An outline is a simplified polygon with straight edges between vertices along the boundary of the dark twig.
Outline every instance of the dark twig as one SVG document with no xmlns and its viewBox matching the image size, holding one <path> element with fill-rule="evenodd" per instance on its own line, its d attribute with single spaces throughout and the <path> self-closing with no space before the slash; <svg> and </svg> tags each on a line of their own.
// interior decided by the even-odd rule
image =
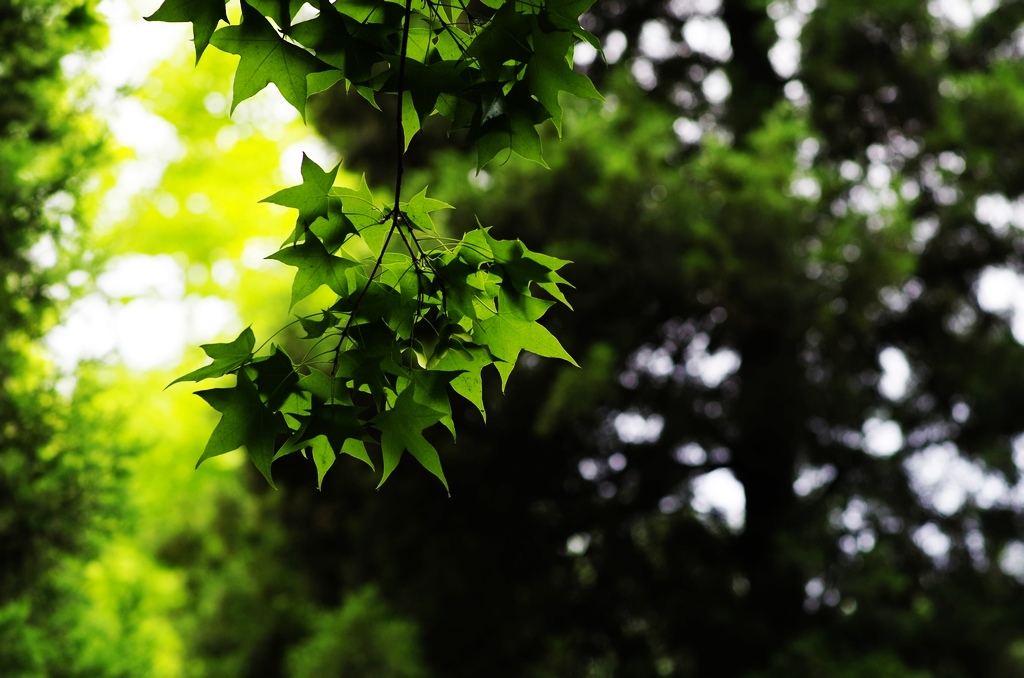
<svg viewBox="0 0 1024 678">
<path fill-rule="evenodd" d="M 400 207 L 401 194 L 404 171 L 405 142 L 402 115 L 403 100 L 405 91 L 405 69 L 412 10 L 412 0 L 406 0 L 403 31 L 399 59 L 398 85 L 396 115 L 396 177 L 393 206 L 390 214 L 391 226 L 368 279 L 352 307 L 344 328 L 341 333 L 332 364 L 331 373 L 332 378 L 336 374 L 341 352 L 359 307 L 379 270 L 393 234 L 400 229 L 402 214 Z"/>
</svg>

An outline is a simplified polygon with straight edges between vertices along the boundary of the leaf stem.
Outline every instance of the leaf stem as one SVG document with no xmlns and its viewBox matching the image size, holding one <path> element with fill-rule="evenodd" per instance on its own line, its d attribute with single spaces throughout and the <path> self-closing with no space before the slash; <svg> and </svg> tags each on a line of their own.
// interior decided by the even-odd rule
<svg viewBox="0 0 1024 678">
<path fill-rule="evenodd" d="M 379 270 L 393 234 L 400 229 L 402 214 L 400 207 L 402 184 L 404 172 L 405 141 L 402 114 L 405 86 L 405 70 L 412 11 L 412 0 L 406 0 L 404 15 L 405 13 L 399 60 L 399 68 L 397 88 L 396 121 L 396 176 L 393 206 L 390 215 L 392 223 L 384 242 L 366 283 L 352 307 L 349 317 L 341 333 L 332 363 L 331 376 L 335 376 L 340 358 L 340 354 L 361 302 L 371 285 Z"/>
<path fill-rule="evenodd" d="M 405 69 L 411 20 L 412 0 L 406 0 L 405 9 L 405 17 L 400 54 L 398 80 L 397 84 L 398 94 L 396 109 L 396 180 L 392 215 L 393 221 L 393 229 L 397 227 L 398 221 L 401 215 L 400 206 L 400 200 L 404 169 L 405 143 L 405 132 L 403 122 L 403 105 L 405 90 Z"/>
<path fill-rule="evenodd" d="M 315 313 L 292 321 L 280 328 L 272 334 L 253 351 L 252 354 L 254 356 L 264 349 L 276 336 L 295 324 L 299 323 L 302 319 L 316 315 Z"/>
</svg>

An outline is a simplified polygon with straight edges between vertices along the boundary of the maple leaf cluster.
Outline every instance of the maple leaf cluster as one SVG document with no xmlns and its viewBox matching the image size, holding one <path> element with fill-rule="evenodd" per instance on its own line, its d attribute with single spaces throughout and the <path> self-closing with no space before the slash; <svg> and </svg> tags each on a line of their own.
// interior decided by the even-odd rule
<svg viewBox="0 0 1024 678">
<path fill-rule="evenodd" d="M 264 200 L 298 210 L 295 228 L 280 250 L 268 257 L 296 269 L 291 294 L 292 307 L 325 286 L 336 295 L 333 304 L 313 314 L 297 316 L 310 349 L 296 361 L 278 344 L 261 353 L 250 328 L 230 342 L 202 347 L 213 362 L 177 379 L 174 383 L 235 375 L 234 386 L 198 391 L 198 395 L 223 415 L 198 462 L 243 447 L 271 485 L 274 460 L 299 451 L 312 457 L 320 484 L 338 455 L 349 455 L 375 468 L 369 449 L 380 447 L 382 484 L 407 452 L 448 487 L 437 452 L 424 432 L 439 425 L 456 435 L 449 394 L 465 398 L 485 417 L 481 373 L 493 365 L 504 388 L 522 350 L 577 364 L 539 320 L 554 303 L 569 305 L 561 287 L 568 284 L 557 272 L 567 261 L 531 251 L 519 240 L 498 240 L 483 226 L 454 239 L 439 232 L 430 215 L 452 206 L 421 193 L 401 201 L 402 155 L 427 116 L 439 114 L 470 133 L 481 167 L 506 150 L 543 164 L 538 124 L 549 120 L 561 134 L 560 92 L 600 99 L 589 79 L 573 70 L 569 55 L 578 39 L 600 46 L 578 21 L 593 0 L 546 0 L 530 3 L 485 0 L 477 14 L 458 3 L 423 0 L 320 0 L 314 18 L 293 23 L 303 3 L 295 0 L 242 0 L 240 23 L 230 26 L 222 0 L 167 0 L 149 19 L 193 23 L 197 63 L 208 45 L 239 56 L 231 109 L 272 83 L 304 117 L 307 96 L 342 82 L 375 104 L 378 95 L 394 95 L 400 103 L 396 120 L 396 188 L 390 205 L 378 202 L 364 180 L 357 189 L 335 186 L 339 166 L 326 170 L 304 156 L 301 184 L 278 192 Z"/>
</svg>

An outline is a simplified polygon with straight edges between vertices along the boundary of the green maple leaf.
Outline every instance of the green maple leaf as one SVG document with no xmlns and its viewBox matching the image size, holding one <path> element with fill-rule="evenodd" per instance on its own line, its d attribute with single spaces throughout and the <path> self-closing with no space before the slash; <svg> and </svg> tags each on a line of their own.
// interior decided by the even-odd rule
<svg viewBox="0 0 1024 678">
<path fill-rule="evenodd" d="M 492 283 L 506 281 L 516 291 L 524 295 L 531 295 L 530 285 L 534 283 L 558 301 L 572 308 L 559 285 L 571 285 L 555 271 L 571 262 L 529 250 L 520 240 L 498 240 L 490 235 L 490 228 L 478 228 L 465 234 L 454 252 L 454 257 L 448 256 L 441 267 L 446 280 L 465 280 L 470 287 L 482 291 L 489 299 L 496 295 Z M 473 318 L 467 304 L 477 297 L 469 290 L 459 285 L 449 285 L 449 307 Z M 483 266 L 488 266 L 485 274 Z"/>
<path fill-rule="evenodd" d="M 244 370 L 239 370 L 235 387 L 204 390 L 196 393 L 222 415 L 197 463 L 197 467 L 207 459 L 245 447 L 249 458 L 273 487 L 270 465 L 274 456 L 275 442 L 278 434 L 288 433 L 289 429 L 282 415 L 267 408 L 261 399 L 255 386 Z"/>
<path fill-rule="evenodd" d="M 346 440 L 341 450 L 335 450 L 326 435 L 318 435 L 308 442 L 313 460 L 316 467 L 318 476 L 317 489 L 322 489 L 323 479 L 326 473 L 333 465 L 338 454 L 346 454 L 364 461 L 373 467 L 362 441 L 352 439 Z"/>
<path fill-rule="evenodd" d="M 344 214 L 354 225 L 356 229 L 360 230 L 368 226 L 381 223 L 383 213 L 375 203 L 371 192 L 366 181 L 365 175 L 361 175 L 358 190 L 340 186 L 336 191 L 342 201 Z"/>
<path fill-rule="evenodd" d="M 480 266 L 493 260 L 485 242 L 480 250 L 464 240 L 455 250 L 440 257 L 435 265 L 435 269 L 444 283 L 445 313 L 450 321 L 467 330 L 471 329 L 471 322 L 480 318 L 478 311 L 481 307 L 492 309 L 484 312 L 485 317 L 493 312 L 493 300 L 497 293 L 501 278 Z"/>
<path fill-rule="evenodd" d="M 403 207 L 403 212 L 410 224 L 415 228 L 427 231 L 435 231 L 436 228 L 430 216 L 431 212 L 447 209 L 454 209 L 452 205 L 426 196 L 427 187 L 417 194 L 407 203 Z"/>
<path fill-rule="evenodd" d="M 415 60 L 407 60 L 405 86 L 412 96 L 413 102 L 420 119 L 424 120 L 435 111 L 439 98 L 443 93 L 454 94 L 462 91 L 466 83 L 464 75 L 465 66 L 455 62 L 462 56 L 461 49 L 455 57 L 446 57 L 433 48 L 437 46 L 431 39 L 430 55 L 426 64 Z M 440 41 L 442 35 L 451 40 L 451 35 L 443 31 L 437 37 L 441 46 L 448 50 L 444 43 Z M 456 59 L 447 61 L 435 61 L 437 56 Z"/>
<path fill-rule="evenodd" d="M 308 227 L 318 218 L 328 218 L 335 210 L 331 210 L 332 204 L 340 209 L 341 200 L 332 190 L 341 162 L 330 170 L 325 170 L 303 153 L 301 167 L 302 184 L 281 190 L 260 201 L 297 209 L 299 213 L 298 221 L 302 225 Z"/>
<path fill-rule="evenodd" d="M 335 325 L 336 320 L 329 311 L 322 311 L 322 312 L 303 317 L 297 318 L 301 326 L 306 333 L 305 339 L 315 339 L 321 337 L 329 329 Z"/>
<path fill-rule="evenodd" d="M 307 233 L 306 238 L 303 242 L 288 246 L 267 257 L 297 268 L 293 284 L 291 298 L 291 307 L 312 293 L 325 284 L 339 296 L 346 296 L 351 290 L 345 271 L 361 266 L 357 263 L 331 255 L 317 237 L 311 233 Z"/>
<path fill-rule="evenodd" d="M 341 451 L 346 440 L 369 440 L 363 421 L 357 417 L 363 409 L 352 405 L 326 404 L 318 398 L 314 398 L 309 413 L 295 417 L 300 421 L 299 429 L 292 434 L 289 439 L 276 456 L 280 457 L 307 446 L 312 439 L 318 436 L 325 436 L 336 451 Z M 372 468 L 375 468 L 367 456 L 361 459 Z"/>
<path fill-rule="evenodd" d="M 299 378 L 289 357 L 280 347 L 274 345 L 272 355 L 253 361 L 248 369 L 255 371 L 256 375 L 253 380 L 261 397 L 272 410 L 279 410 L 285 402 L 297 389 Z"/>
<path fill-rule="evenodd" d="M 349 335 L 353 347 L 339 354 L 337 360 L 335 376 L 348 386 L 345 391 L 369 393 L 380 408 L 387 398 L 385 390 L 389 382 L 388 369 L 393 372 L 396 335 L 380 318 L 366 322 L 356 321 L 351 325 Z M 330 387 L 337 391 L 337 384 Z"/>
<path fill-rule="evenodd" d="M 402 132 L 404 143 L 403 151 L 407 151 L 410 144 L 413 138 L 419 131 L 421 127 L 421 120 L 414 103 L 412 93 L 408 91 L 404 91 L 402 98 Z"/>
<path fill-rule="evenodd" d="M 272 19 L 283 31 L 287 32 L 290 26 L 292 17 L 296 14 L 304 2 L 304 0 L 251 0 L 250 4 L 262 14 Z"/>
<path fill-rule="evenodd" d="M 309 441 L 313 460 L 317 470 L 317 489 L 321 491 L 323 479 L 326 473 L 333 465 L 337 455 L 325 436 L 320 435 Z"/>
<path fill-rule="evenodd" d="M 583 14 L 594 4 L 594 0 L 546 0 L 545 7 L 553 16 L 561 16 L 568 20 L 578 23 L 578 18 Z"/>
<path fill-rule="evenodd" d="M 526 61 L 530 55 L 529 42 L 530 22 L 529 18 L 517 10 L 517 3 L 505 2 L 476 35 L 465 52 L 465 58 L 472 60 L 483 73 L 485 79 L 492 82 L 499 81 L 502 70 L 508 61 Z"/>
<path fill-rule="evenodd" d="M 383 460 L 383 472 L 379 487 L 383 484 L 391 473 L 397 466 L 403 453 L 407 451 L 426 469 L 438 478 L 448 491 L 448 484 L 444 476 L 436 449 L 425 438 L 422 431 L 442 420 L 444 414 L 417 401 L 414 396 L 416 387 L 410 383 L 398 396 L 391 408 L 377 415 L 372 421 L 373 425 L 381 431 L 381 445 Z"/>
<path fill-rule="evenodd" d="M 192 22 L 197 65 L 209 42 L 219 21 L 228 22 L 224 0 L 167 0 L 152 14 L 144 19 L 148 21 L 175 22 Z"/>
<path fill-rule="evenodd" d="M 343 247 L 350 235 L 358 233 L 351 220 L 340 212 L 340 201 L 337 204 L 339 209 L 335 209 L 332 203 L 332 214 L 327 218 L 319 217 L 308 227 L 321 241 L 329 251 L 336 252 Z M 298 225 L 292 235 L 291 241 L 293 244 L 302 227 Z M 351 260 L 359 260 L 361 257 L 351 256 L 345 256 Z M 344 254 L 349 255 L 347 251 L 343 250 Z"/>
<path fill-rule="evenodd" d="M 516 290 L 524 294 L 529 294 L 529 285 L 533 282 L 571 309 L 571 306 L 558 285 L 563 284 L 571 286 L 567 281 L 554 272 L 571 262 L 529 250 L 520 240 L 497 240 L 490 235 L 490 228 L 469 232 L 464 240 L 478 246 L 481 238 L 487 243 L 496 263 L 500 264 L 501 269 Z"/>
<path fill-rule="evenodd" d="M 486 413 L 483 401 L 481 370 L 494 362 L 487 349 L 477 346 L 471 346 L 461 349 L 451 349 L 431 368 L 439 371 L 456 372 L 455 376 L 450 379 L 449 384 L 454 391 L 475 406 L 486 423 Z"/>
<path fill-rule="evenodd" d="M 452 433 L 453 441 L 456 437 L 455 428 L 447 387 L 453 375 L 438 370 L 414 370 L 409 374 L 414 385 L 414 398 L 418 403 L 442 414 L 439 422 Z"/>
<path fill-rule="evenodd" d="M 201 347 L 213 361 L 211 364 L 195 370 L 172 381 L 168 386 L 185 381 L 196 381 L 223 376 L 235 370 L 253 357 L 253 349 L 255 345 L 255 337 L 250 327 L 246 328 L 233 342 L 201 345 Z"/>
<path fill-rule="evenodd" d="M 521 350 L 526 350 L 540 356 L 563 359 L 577 367 L 579 366 L 549 331 L 538 323 L 533 316 L 538 316 L 535 303 L 523 304 L 522 300 L 516 300 L 503 290 L 499 293 L 498 302 L 499 312 L 474 323 L 474 339 L 479 344 L 484 344 L 494 356 L 503 361 L 495 364 L 501 376 L 503 390 Z M 542 302 L 533 298 L 532 302 Z"/>
<path fill-rule="evenodd" d="M 251 97 L 273 82 L 282 95 L 300 114 L 305 121 L 305 104 L 308 91 L 306 77 L 312 73 L 325 71 L 331 68 L 301 48 L 284 40 L 268 21 L 259 12 L 246 2 L 242 0 L 242 21 L 240 25 L 221 28 L 212 37 L 211 43 L 220 50 L 241 56 L 234 79 L 231 112 L 241 102 Z"/>
<path fill-rule="evenodd" d="M 582 98 L 603 99 L 588 77 L 574 71 L 568 60 L 567 54 L 571 51 L 575 38 L 572 34 L 562 32 L 544 33 L 536 23 L 533 28 L 534 52 L 528 63 L 527 76 L 531 92 L 550 114 L 553 123 L 560 137 L 562 109 L 558 101 L 559 92 L 564 91 Z"/>
<path fill-rule="evenodd" d="M 415 289 L 416 275 L 410 260 L 406 255 L 404 262 L 386 262 L 381 268 L 381 276 L 366 288 L 366 293 L 358 306 L 357 317 L 354 327 L 365 328 L 364 322 L 381 321 L 390 340 L 386 345 L 390 345 L 396 339 L 410 339 L 418 303 L 416 293 L 408 290 Z M 406 285 L 407 290 L 403 292 L 399 285 Z M 338 308 L 344 312 L 350 309 Z M 395 259 L 403 256 L 395 254 Z M 350 302 L 354 307 L 354 299 Z"/>
<path fill-rule="evenodd" d="M 300 387 L 304 390 L 327 404 L 333 404 L 338 403 L 352 406 L 348 391 L 344 384 L 344 380 L 330 377 L 325 373 L 317 369 L 312 369 L 309 374 L 300 378 Z"/>
<path fill-rule="evenodd" d="M 291 37 L 317 54 L 318 59 L 332 66 L 334 70 L 318 78 L 314 76 L 315 89 L 321 91 L 343 78 L 352 83 L 365 83 L 373 79 L 373 66 L 384 58 L 380 53 L 380 42 L 366 39 L 369 26 L 360 20 L 341 14 L 342 9 L 352 9 L 352 3 L 347 0 L 342 7 L 325 2 L 320 5 L 320 14 L 314 18 L 296 25 L 288 32 Z"/>
<path fill-rule="evenodd" d="M 594 0 L 547 0 L 545 4 L 546 18 L 552 25 L 561 30 L 568 32 L 592 45 L 595 49 L 601 52 L 602 47 L 599 39 L 580 25 L 579 18 L 594 4 Z"/>
<path fill-rule="evenodd" d="M 318 471 L 318 490 L 322 485 L 324 474 L 333 465 L 336 454 L 346 454 L 362 461 L 374 470 L 374 466 L 365 448 L 364 440 L 368 439 L 364 423 L 358 417 L 361 408 L 343 405 L 327 405 L 318 399 L 314 399 L 309 415 L 301 415 L 296 418 L 300 421 L 300 427 L 277 453 L 274 459 L 304 448 L 311 448 L 314 461 Z"/>
<path fill-rule="evenodd" d="M 526 82 L 521 81 L 515 84 L 504 99 L 504 113 L 482 121 L 476 133 L 477 137 L 478 168 L 482 168 L 501 151 L 507 149 L 546 168 L 548 167 L 543 157 L 541 140 L 535 126 L 549 116 L 543 115 L 537 110 L 540 104 L 532 98 Z"/>
</svg>

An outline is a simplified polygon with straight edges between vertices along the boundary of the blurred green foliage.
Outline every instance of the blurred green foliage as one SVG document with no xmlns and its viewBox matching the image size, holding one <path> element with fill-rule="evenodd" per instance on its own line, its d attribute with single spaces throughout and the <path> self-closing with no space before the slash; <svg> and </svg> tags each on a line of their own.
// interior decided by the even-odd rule
<svg viewBox="0 0 1024 678">
<path fill-rule="evenodd" d="M 321 612 L 313 618 L 311 634 L 289 651 L 286 661 L 288 678 L 313 678 L 321 676 L 335 676 L 339 678 L 422 678 L 427 675 L 423 667 L 416 624 L 396 617 L 373 586 L 349 594 L 339 609 Z"/>
<path fill-rule="evenodd" d="M 74 579 L 119 511 L 122 446 L 103 437 L 100 418 L 87 423 L 78 417 L 85 406 L 87 386 L 70 402 L 55 391 L 55 371 L 34 343 L 52 326 L 68 288 L 63 283 L 68 272 L 84 265 L 79 221 L 88 213 L 86 187 L 94 166 L 103 163 L 101 126 L 82 110 L 84 81 L 64 76 L 61 59 L 93 50 L 103 43 L 104 30 L 91 2 L 24 2 L 8 0 L 0 4 L 0 92 L 0 221 L 0 349 L 0 627 L 0 674 L 14 676 L 115 675 L 104 670 L 95 670 L 81 654 L 86 600 Z"/>
</svg>

